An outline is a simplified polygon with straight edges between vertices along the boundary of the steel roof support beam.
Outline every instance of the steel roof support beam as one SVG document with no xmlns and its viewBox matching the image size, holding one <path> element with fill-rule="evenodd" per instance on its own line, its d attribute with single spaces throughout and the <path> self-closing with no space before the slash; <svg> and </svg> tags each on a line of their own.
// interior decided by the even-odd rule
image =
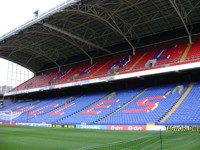
<svg viewBox="0 0 200 150">
<path fill-rule="evenodd" d="M 82 51 L 91 59 L 93 58 L 80 46 L 79 46 L 77 42 L 73 41 L 73 42 L 68 40 L 68 39 L 65 38 L 65 37 L 54 34 L 53 35 L 59 38 L 63 39 L 67 42 L 76 47 Z M 65 48 L 64 46 L 63 48 L 57 49 L 58 51 Z"/>
<path fill-rule="evenodd" d="M 49 38 L 50 37 L 44 38 L 38 41 L 37 39 L 37 42 L 31 43 L 29 43 L 29 45 L 24 46 L 24 44 L 19 44 L 11 46 L 6 46 L 4 47 L 15 48 L 19 48 L 16 50 L 11 50 L 14 52 L 22 51 L 24 49 L 30 47 L 28 46 L 33 46 L 38 44 L 39 43 L 47 41 Z M 16 43 L 16 41 L 13 42 Z M 27 43 L 27 42 L 26 41 L 26 43 Z M 0 46 L 0 48 L 1 48 L 1 47 Z"/>
<path fill-rule="evenodd" d="M 139 39 L 139 38 L 135 31 L 131 28 L 132 26 L 131 24 L 127 22 L 124 18 L 119 15 L 120 12 L 124 10 L 118 9 L 114 10 L 106 8 L 97 4 L 98 5 L 87 5 L 88 8 L 86 9 L 90 10 L 87 12 L 91 11 L 94 14 L 101 17 L 102 18 L 103 18 L 108 21 L 109 21 L 110 18 L 112 22 L 109 23 L 114 23 L 113 27 L 114 26 L 117 30 L 118 28 L 118 32 L 120 32 L 126 36 L 128 34 L 130 34 L 132 38 L 132 31 L 134 34 L 138 41 Z M 100 12 L 100 13 L 96 11 L 96 8 L 102 10 L 102 12 Z M 125 3 L 120 3 L 122 4 L 118 6 L 118 8 L 122 8 L 120 7 Z M 128 3 L 128 8 L 133 5 L 131 2 L 130 6 Z M 90 9 L 90 7 L 92 8 L 94 9 Z M 137 3 L 133 4 L 136 5 L 136 4 Z M 115 20 L 118 19 L 118 21 Z M 111 27 L 113 28 L 112 25 Z M 128 31 L 125 31 L 126 30 Z"/>
<path fill-rule="evenodd" d="M 106 24 L 119 34 L 120 34 L 129 45 L 133 51 L 133 56 L 135 53 L 135 48 L 130 42 L 126 36 L 124 34 L 115 23 L 111 15 L 108 16 L 108 19 L 110 19 L 114 22 L 115 26 L 112 24 L 107 20 L 100 16 L 99 15 L 84 11 L 80 10 L 65 10 L 63 11 L 70 12 L 75 12 L 86 15 L 93 17 L 99 20 L 103 23 Z"/>
<path fill-rule="evenodd" d="M 52 62 L 59 68 L 60 68 L 60 65 L 55 61 L 47 55 L 39 48 L 39 50 L 40 52 L 34 50 L 34 48 L 32 49 L 33 48 L 28 48 L 29 50 L 39 55 L 43 56 L 48 59 Z M 29 59 L 26 63 L 26 66 L 28 64 L 30 60 Z"/>
<path fill-rule="evenodd" d="M 25 64 L 19 61 L 11 59 L 7 57 L 3 56 L 0 57 L 2 58 L 9 61 L 13 62 L 22 66 L 28 69 L 34 73 L 35 73 L 35 70 L 34 70 Z"/>
<path fill-rule="evenodd" d="M 112 21 L 116 27 L 116 28 L 118 31 L 118 32 L 125 40 L 129 45 L 131 47 L 133 54 L 134 56 L 135 54 L 135 48 L 129 40 L 126 35 L 125 32 L 121 31 L 120 27 L 118 26 L 116 21 L 114 21 L 116 20 L 112 17 L 113 16 L 108 14 L 109 17 Z M 139 42 L 139 37 L 138 36 L 133 29 L 132 27 L 131 29 L 131 25 L 128 30 L 129 33 L 132 33 L 133 32 L 137 38 L 137 42 Z M 124 24 L 128 24 L 126 23 L 125 22 L 122 18 L 117 17 L 119 18 L 117 19 L 121 19 L 119 20 L 123 21 Z"/>
<path fill-rule="evenodd" d="M 200 3 L 200 1 L 199 1 L 194 5 L 196 6 L 193 6 L 189 12 L 187 12 L 186 16 L 187 16 L 193 11 L 197 8 L 198 8 L 198 6 Z"/>
<path fill-rule="evenodd" d="M 122 0 L 121 1 L 121 3 L 128 3 L 127 7 L 124 7 L 120 9 L 113 12 L 112 15 L 116 14 L 117 12 L 117 14 L 126 10 L 130 8 L 132 9 L 134 6 L 140 5 L 148 1 L 149 0 L 138 0 L 134 3 L 131 2 L 133 1 L 124 0 L 126 1 Z"/>
<path fill-rule="evenodd" d="M 180 10 L 179 9 L 177 4 L 175 0 L 169 0 L 169 1 L 175 10 L 179 17 L 188 35 L 189 42 L 191 45 L 192 41 L 191 34 L 187 26 L 186 20 L 185 19 L 182 15 Z"/>
<path fill-rule="evenodd" d="M 76 47 L 77 47 L 84 53 L 85 53 L 86 56 L 88 56 L 91 62 L 92 65 L 93 63 L 93 59 L 84 49 L 80 47 L 76 41 L 72 41 L 74 42 Z"/>
<path fill-rule="evenodd" d="M 40 50 L 40 52 L 32 50 L 36 48 L 31 49 L 31 48 L 27 46 L 26 49 L 28 49 L 33 52 L 39 55 L 43 56 L 48 59 L 52 62 L 59 68 L 60 67 L 58 63 L 54 61 L 54 60 L 44 53 L 39 53 L 43 51 Z M 12 55 L 16 52 L 21 50 L 22 48 L 16 46 L 10 53 L 8 56 L 9 59 L 11 56 Z M 28 60 L 25 64 L 27 67 L 27 63 L 28 64 L 30 60 Z M 24 64 L 21 65 L 24 66 Z M 19 49 L 16 49 L 17 48 Z"/>
<path fill-rule="evenodd" d="M 82 51 L 84 52 L 82 53 L 84 53 L 88 56 L 91 61 L 91 64 L 93 64 L 93 58 L 80 46 L 79 46 L 77 42 L 73 40 L 73 42 L 68 40 L 64 37 L 57 35 L 54 34 L 54 36 L 56 36 L 63 39 L 69 43 L 76 47 Z M 62 47 L 61 49 L 63 49 Z"/>
<path fill-rule="evenodd" d="M 85 43 L 90 46 L 95 47 L 93 48 L 99 49 L 108 53 L 112 54 L 112 52 L 102 47 L 95 44 L 80 37 L 70 33 L 61 29 L 59 29 L 59 28 L 54 26 L 47 23 L 43 23 L 44 26 L 56 31 L 63 34 L 75 39 L 84 43 Z"/>
</svg>

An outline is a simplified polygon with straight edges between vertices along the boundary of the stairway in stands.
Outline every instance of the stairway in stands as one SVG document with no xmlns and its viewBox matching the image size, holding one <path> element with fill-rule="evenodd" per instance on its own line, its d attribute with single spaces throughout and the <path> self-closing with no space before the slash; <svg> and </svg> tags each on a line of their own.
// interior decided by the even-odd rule
<svg viewBox="0 0 200 150">
<path fill-rule="evenodd" d="M 140 96 L 147 90 L 147 88 L 143 90 L 132 98 L 127 102 L 123 104 L 123 105 L 117 108 L 113 111 L 105 116 L 102 116 L 104 117 L 97 119 L 99 120 L 94 121 L 94 123 L 97 123 L 107 118 L 108 117 L 109 117 L 116 113 L 120 110 L 122 109 L 127 105 L 128 105 Z"/>
</svg>

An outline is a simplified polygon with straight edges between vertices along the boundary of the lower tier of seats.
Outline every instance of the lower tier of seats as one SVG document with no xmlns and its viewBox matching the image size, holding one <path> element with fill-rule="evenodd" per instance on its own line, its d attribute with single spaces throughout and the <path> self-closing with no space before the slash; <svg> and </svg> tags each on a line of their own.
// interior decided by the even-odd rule
<svg viewBox="0 0 200 150">
<path fill-rule="evenodd" d="M 192 84 L 181 83 L 179 84 L 156 86 L 145 88 L 128 89 L 113 91 L 97 92 L 81 95 L 77 95 L 61 97 L 54 97 L 45 99 L 24 101 L 20 100 L 13 102 L 9 100 L 9 104 L 0 109 L 0 121 L 9 121 L 10 117 L 8 112 L 12 110 L 13 117 L 13 121 L 18 122 L 32 122 L 41 123 L 43 122 L 55 124 L 79 124 L 83 123 L 90 124 L 103 124 L 107 125 L 118 124 L 139 124 L 141 125 L 149 123 L 175 125 L 191 124 L 195 125 L 200 124 L 200 91 L 199 93 L 200 83 Z"/>
</svg>

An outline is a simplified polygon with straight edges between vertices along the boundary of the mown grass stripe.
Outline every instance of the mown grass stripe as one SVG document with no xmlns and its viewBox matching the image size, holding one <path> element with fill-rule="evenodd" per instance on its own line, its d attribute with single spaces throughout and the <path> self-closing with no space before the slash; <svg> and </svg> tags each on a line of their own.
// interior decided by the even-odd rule
<svg viewBox="0 0 200 150">
<path fill-rule="evenodd" d="M 153 150 L 160 149 L 159 132 L 155 131 L 119 131 L 97 130 L 87 130 L 59 128 L 52 128 L 30 127 L 4 126 L 0 126 L 0 150 L 15 150 L 13 149 L 22 150 L 133 150 Z M 180 132 L 162 131 L 163 145 L 163 150 L 175 150 L 179 149 L 188 150 L 199 150 L 200 144 L 200 134 L 197 132 Z"/>
</svg>

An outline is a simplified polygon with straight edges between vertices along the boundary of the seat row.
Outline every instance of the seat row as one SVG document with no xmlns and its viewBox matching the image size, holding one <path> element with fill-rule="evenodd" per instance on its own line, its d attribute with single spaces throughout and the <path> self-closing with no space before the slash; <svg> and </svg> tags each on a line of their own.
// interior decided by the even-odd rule
<svg viewBox="0 0 200 150">
<path fill-rule="evenodd" d="M 3 108 L 0 109 L 0 111 L 13 111 L 13 114 L 19 114 L 17 115 L 13 115 L 13 121 L 18 122 L 35 122 L 39 123 L 43 122 L 57 124 L 79 124 L 83 123 L 92 124 L 147 124 L 147 123 L 179 125 L 186 124 L 200 124 L 200 83 L 193 84 L 193 88 L 192 86 L 185 83 L 181 83 L 181 85 L 168 85 L 156 86 L 143 89 L 140 88 L 136 89 L 130 89 L 118 90 L 111 93 L 107 91 L 103 92 L 90 93 L 82 95 L 60 97 L 36 100 L 22 101 L 22 100 L 13 102 Z M 173 110 L 172 114 L 163 122 L 161 122 L 162 118 L 166 116 L 171 110 Z M 0 121 L 4 121 L 6 114 L 0 113 Z M 172 108 L 179 103 L 180 103 L 174 111 Z M 189 87 L 193 89 L 188 92 Z M 176 90 L 178 86 L 180 90 Z"/>
<path fill-rule="evenodd" d="M 136 55 L 133 55 L 129 52 L 108 57 L 102 58 L 95 60 L 93 64 L 87 63 L 78 64 L 64 67 L 59 71 L 57 69 L 44 72 L 40 73 L 36 76 L 29 80 L 23 83 L 11 91 L 17 91 L 46 86 L 61 84 L 78 80 L 82 80 L 100 77 L 108 76 L 112 74 L 116 74 L 129 72 L 136 71 L 149 67 L 162 67 L 168 64 L 168 66 L 185 62 L 185 63 L 192 62 L 200 60 L 200 38 L 196 37 L 198 38 L 194 38 L 194 42 L 190 45 L 184 40 L 180 41 L 172 42 L 160 45 L 156 45 L 148 47 L 149 48 L 136 49 Z M 148 62 L 153 60 L 154 64 L 150 63 L 148 66 Z"/>
</svg>

